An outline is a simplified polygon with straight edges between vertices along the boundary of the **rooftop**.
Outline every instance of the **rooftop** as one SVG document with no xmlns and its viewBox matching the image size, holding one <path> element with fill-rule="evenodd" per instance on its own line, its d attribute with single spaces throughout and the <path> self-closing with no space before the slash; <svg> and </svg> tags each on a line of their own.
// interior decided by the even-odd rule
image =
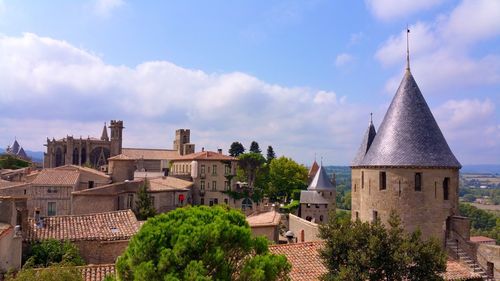
<svg viewBox="0 0 500 281">
<path fill-rule="evenodd" d="M 316 191 L 312 190 L 302 190 L 300 194 L 300 203 L 305 204 L 328 204 L 332 203 Z"/>
<path fill-rule="evenodd" d="M 97 265 L 91 265 L 81 266 L 77 267 L 79 271 L 80 271 L 82 275 L 83 281 L 103 281 L 106 276 L 115 274 L 115 265 L 113 264 L 99 264 Z"/>
<path fill-rule="evenodd" d="M 123 148 L 122 150 L 122 154 L 133 159 L 157 160 L 165 160 L 175 158 L 177 158 L 179 155 L 178 151 L 174 150 L 162 149 L 156 149 L 134 148 Z"/>
<path fill-rule="evenodd" d="M 110 179 L 110 176 L 105 173 L 92 168 L 88 167 L 73 165 L 63 165 L 65 166 L 60 166 L 52 169 L 59 170 L 70 170 L 74 171 L 85 172 L 100 176 L 104 178 Z"/>
<path fill-rule="evenodd" d="M 457 168 L 461 168 L 461 165 L 452 153 L 419 88 L 414 78 L 408 68 L 384 118 L 366 154 L 361 161 L 353 164 L 353 166 L 371 166 L 424 167 Z"/>
<path fill-rule="evenodd" d="M 199 152 L 180 156 L 173 159 L 171 159 L 175 161 L 190 160 L 202 160 L 223 161 L 237 161 L 238 159 L 234 157 L 222 154 L 222 153 L 210 151 L 203 151 Z"/>
<path fill-rule="evenodd" d="M 170 177 L 166 176 L 168 177 L 163 177 L 152 179 L 149 180 L 149 191 L 154 192 L 166 191 L 173 190 L 187 190 L 191 187 L 193 186 L 193 182 L 188 181 L 173 177 Z"/>
<path fill-rule="evenodd" d="M 246 218 L 247 222 L 249 223 L 250 227 L 259 227 L 270 226 L 274 226 L 278 225 L 281 219 L 281 215 L 277 212 L 273 210 L 274 211 L 271 211 L 259 213 L 252 214 Z"/>
<path fill-rule="evenodd" d="M 496 240 L 492 238 L 484 236 L 471 236 L 470 239 L 471 242 L 478 243 L 496 243 Z"/>
<path fill-rule="evenodd" d="M 79 179 L 80 174 L 78 170 L 60 169 L 44 169 L 37 175 L 31 183 L 34 185 L 40 185 L 63 186 L 73 186 L 77 184 Z"/>
<path fill-rule="evenodd" d="M 331 182 L 326 172 L 325 168 L 321 165 L 317 171 L 313 179 L 309 185 L 307 190 L 335 190 L 335 188 Z"/>
<path fill-rule="evenodd" d="M 119 211 L 80 215 L 56 216 L 43 218 L 43 227 L 36 227 L 34 219 L 29 219 L 25 237 L 25 241 L 37 241 L 47 239 L 51 239 L 77 241 L 102 241 L 127 240 L 137 232 L 139 227 L 134 213 L 130 210 Z"/>
</svg>

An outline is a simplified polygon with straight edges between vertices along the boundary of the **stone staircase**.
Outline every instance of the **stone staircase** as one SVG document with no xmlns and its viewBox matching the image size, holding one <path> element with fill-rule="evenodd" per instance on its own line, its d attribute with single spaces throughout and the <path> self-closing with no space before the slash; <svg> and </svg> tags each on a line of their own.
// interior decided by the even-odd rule
<svg viewBox="0 0 500 281">
<path fill-rule="evenodd" d="M 465 265 L 470 268 L 470 270 L 478 274 L 486 281 L 495 281 L 492 277 L 488 275 L 484 269 L 471 257 L 464 251 L 458 246 L 456 241 L 447 239 L 449 240 L 446 241 L 446 246 L 449 252 L 453 253 L 453 257 L 458 257 L 458 260 Z"/>
</svg>

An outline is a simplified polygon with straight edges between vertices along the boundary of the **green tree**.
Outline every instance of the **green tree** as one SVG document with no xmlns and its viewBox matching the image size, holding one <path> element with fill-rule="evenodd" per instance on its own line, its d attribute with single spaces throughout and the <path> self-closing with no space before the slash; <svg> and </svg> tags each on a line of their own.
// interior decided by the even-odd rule
<svg viewBox="0 0 500 281">
<path fill-rule="evenodd" d="M 239 142 L 236 142 L 236 141 L 232 143 L 228 152 L 229 152 L 229 155 L 233 157 L 237 157 L 245 152 L 245 149 L 243 145 Z"/>
<path fill-rule="evenodd" d="M 68 265 L 83 265 L 84 262 L 79 253 L 78 248 L 74 244 L 69 241 L 61 241 L 53 239 L 47 239 L 40 242 L 36 242 L 30 246 L 28 253 L 27 260 L 24 266 L 31 267 L 46 267 L 55 264 L 62 263 Z"/>
<path fill-rule="evenodd" d="M 282 157 L 272 160 L 269 166 L 269 196 L 273 198 L 282 198 L 284 202 L 288 202 L 294 190 L 304 189 L 307 185 L 308 169 L 304 166 L 299 164 L 290 158 L 282 156 Z"/>
<path fill-rule="evenodd" d="M 340 219 L 332 215 L 327 225 L 320 225 L 320 237 L 325 239 L 325 245 L 320 254 L 329 272 L 323 276 L 323 280 L 442 280 L 440 274 L 446 270 L 446 256 L 437 240 L 433 239 L 422 241 L 420 231 L 409 234 L 404 231 L 396 213 L 392 211 L 387 228 L 378 220 L 373 223 L 357 221 L 352 222 L 348 216 Z"/>
<path fill-rule="evenodd" d="M 261 154 L 262 151 L 261 150 L 258 143 L 256 141 L 252 141 L 250 147 L 249 152 L 251 152 Z"/>
<path fill-rule="evenodd" d="M 192 207 L 180 208 L 170 212 L 156 216 L 148 220 L 131 240 L 124 254 L 118 258 L 116 269 L 118 280 L 126 281 L 135 280 L 256 280 L 286 280 L 290 269 L 290 265 L 284 256 L 269 254 L 267 241 L 264 237 L 252 238 L 250 228 L 243 213 L 221 206 L 210 207 L 204 206 Z"/>
<path fill-rule="evenodd" d="M 266 161 L 260 153 L 250 152 L 242 154 L 238 157 L 239 161 L 238 162 L 239 167 L 242 169 L 243 175 L 242 175 L 245 179 L 250 187 L 253 188 L 255 187 L 255 184 L 258 173 L 263 167 Z"/>
<path fill-rule="evenodd" d="M 466 194 L 463 198 L 464 201 L 467 202 L 473 202 L 477 199 L 476 198 L 473 194 Z"/>
<path fill-rule="evenodd" d="M 83 281 L 82 275 L 78 269 L 74 266 L 59 264 L 61 265 L 54 265 L 50 267 L 42 269 L 24 268 L 16 274 L 11 274 L 7 275 L 6 281 Z"/>
<path fill-rule="evenodd" d="M 145 178 L 143 183 L 140 186 L 137 193 L 136 207 L 134 211 L 135 214 L 138 220 L 145 220 L 156 215 L 156 211 L 152 203 L 151 197 L 148 193 L 149 186 L 149 182 L 147 178 Z"/>
<path fill-rule="evenodd" d="M 268 146 L 267 150 L 267 154 L 266 157 L 267 163 L 271 163 L 272 160 L 276 158 L 276 155 L 274 151 L 272 146 Z"/>
</svg>

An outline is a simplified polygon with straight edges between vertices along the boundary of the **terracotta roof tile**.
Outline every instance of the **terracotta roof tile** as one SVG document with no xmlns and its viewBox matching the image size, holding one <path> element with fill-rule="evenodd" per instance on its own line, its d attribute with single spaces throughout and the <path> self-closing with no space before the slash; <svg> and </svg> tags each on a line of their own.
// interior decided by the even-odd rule
<svg viewBox="0 0 500 281">
<path fill-rule="evenodd" d="M 82 172 L 86 172 L 103 177 L 104 178 L 111 178 L 105 173 L 92 168 L 74 165 L 64 165 L 66 166 L 62 166 L 54 168 L 56 170 L 70 170 Z"/>
<path fill-rule="evenodd" d="M 47 239 L 51 239 L 77 241 L 100 241 L 127 240 L 138 231 L 138 227 L 137 220 L 134 214 L 131 210 L 126 210 L 122 211 L 109 212 L 81 215 L 57 216 L 43 218 L 43 227 L 39 228 L 35 225 L 34 219 L 28 219 L 28 227 L 25 236 L 25 241 L 35 241 Z"/>
<path fill-rule="evenodd" d="M 322 274 L 326 273 L 327 269 L 323 264 L 318 252 L 318 250 L 322 247 L 323 243 L 322 241 L 317 241 L 313 242 L 309 242 L 288 244 L 271 245 L 269 248 L 270 252 L 274 254 L 281 254 L 285 255 L 292 266 L 290 274 L 291 280 L 295 281 L 310 280 L 319 280 Z M 449 260 L 447 262 L 447 269 L 443 276 L 445 280 L 477 280 L 480 276 L 476 273 L 472 272 L 460 263 Z"/>
<path fill-rule="evenodd" d="M 163 160 L 177 158 L 179 155 L 178 151 L 174 150 L 162 149 L 154 149 L 134 148 L 123 148 L 122 150 L 122 154 L 133 159 L 157 160 Z"/>
<path fill-rule="evenodd" d="M 103 281 L 106 276 L 115 274 L 115 265 L 113 264 L 100 264 L 96 265 L 90 265 L 82 266 L 78 267 L 78 269 L 81 273 L 84 281 Z"/>
<path fill-rule="evenodd" d="M 281 217 L 279 213 L 275 211 L 270 211 L 268 212 L 267 212 L 252 214 L 246 218 L 247 222 L 249 223 L 250 227 L 269 226 L 274 226 L 279 224 Z"/>
<path fill-rule="evenodd" d="M 124 154 L 121 154 L 108 158 L 108 160 L 126 160 L 126 161 L 130 160 L 134 160 L 136 159 L 132 158 L 131 157 Z"/>
<path fill-rule="evenodd" d="M 80 174 L 77 170 L 55 169 L 45 169 L 40 172 L 32 182 L 33 185 L 48 185 L 55 186 L 53 185 L 66 186 L 73 186 L 77 184 L 79 179 Z"/>
<path fill-rule="evenodd" d="M 230 160 L 237 161 L 238 159 L 234 157 L 211 151 L 201 151 L 203 152 L 199 152 L 185 155 L 174 158 L 173 161 L 192 160 L 210 160 L 219 161 Z"/>
<path fill-rule="evenodd" d="M 157 178 L 149 180 L 149 191 L 153 192 L 160 191 L 177 190 L 175 189 L 182 190 L 188 190 L 189 188 L 193 186 L 193 182 L 188 181 L 173 177 L 159 177 L 161 178 Z"/>
<path fill-rule="evenodd" d="M 496 240 L 492 238 L 484 236 L 471 236 L 470 239 L 471 242 L 478 243 L 492 243 L 490 242 L 496 243 Z"/>
</svg>

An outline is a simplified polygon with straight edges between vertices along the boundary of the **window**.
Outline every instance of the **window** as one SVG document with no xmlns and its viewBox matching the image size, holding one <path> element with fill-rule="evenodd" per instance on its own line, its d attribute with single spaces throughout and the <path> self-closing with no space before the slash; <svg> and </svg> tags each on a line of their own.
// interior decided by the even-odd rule
<svg viewBox="0 0 500 281">
<path fill-rule="evenodd" d="M 132 194 L 128 194 L 127 197 L 127 207 L 128 209 L 132 209 L 133 207 L 133 201 L 134 195 Z"/>
<path fill-rule="evenodd" d="M 28 194 L 27 193 L 26 189 L 24 189 L 24 195 Z"/>
<path fill-rule="evenodd" d="M 242 205 L 242 210 L 250 209 L 251 211 L 252 207 L 252 202 L 249 198 L 245 198 L 244 200 L 243 198 Z"/>
<path fill-rule="evenodd" d="M 362 171 L 361 174 L 361 187 L 364 188 L 364 171 Z"/>
<path fill-rule="evenodd" d="M 203 190 L 205 189 L 205 181 L 201 180 L 203 181 L 200 181 L 200 189 Z"/>
<path fill-rule="evenodd" d="M 226 191 L 230 189 L 230 186 L 229 181 L 225 181 L 224 184 L 224 190 L 226 190 Z"/>
<path fill-rule="evenodd" d="M 401 197 L 401 180 L 399 180 L 398 185 L 398 196 Z"/>
<path fill-rule="evenodd" d="M 204 175 L 205 173 L 205 165 L 201 165 L 201 167 L 200 171 L 201 175 Z"/>
<path fill-rule="evenodd" d="M 323 215 L 320 215 L 319 219 L 321 223 L 322 221 L 323 223 Z"/>
<path fill-rule="evenodd" d="M 204 205 L 204 199 L 202 196 L 200 199 L 200 205 Z"/>
<path fill-rule="evenodd" d="M 373 215 L 373 220 L 374 222 L 379 219 L 378 214 L 379 213 L 375 210 L 373 210 L 372 217 Z"/>
<path fill-rule="evenodd" d="M 215 191 L 216 191 L 216 185 L 217 187 L 216 183 L 218 183 L 216 181 L 212 181 L 212 190 Z"/>
<path fill-rule="evenodd" d="M 228 204 L 228 199 L 226 197 L 224 200 L 224 204 L 228 205 L 226 204 Z"/>
<path fill-rule="evenodd" d="M 214 204 L 218 204 L 218 199 L 216 198 L 213 199 L 214 203 Z"/>
<path fill-rule="evenodd" d="M 225 167 L 225 174 L 227 175 L 231 174 L 231 168 L 230 164 L 226 164 Z"/>
<path fill-rule="evenodd" d="M 212 168 L 212 175 L 217 175 L 217 165 L 213 165 Z"/>
<path fill-rule="evenodd" d="M 94 181 L 88 181 L 88 188 L 90 189 L 94 187 Z"/>
<path fill-rule="evenodd" d="M 443 182 L 443 194 L 444 200 L 449 200 L 449 180 L 451 180 L 447 177 L 446 177 Z"/>
<path fill-rule="evenodd" d="M 421 191 L 422 187 L 422 173 L 415 173 L 415 191 Z"/>
<path fill-rule="evenodd" d="M 47 189 L 47 193 L 56 193 L 59 191 L 54 187 L 50 187 Z"/>
<path fill-rule="evenodd" d="M 211 199 L 209 201 L 209 206 L 213 206 L 214 205 L 214 201 L 215 200 Z"/>
<path fill-rule="evenodd" d="M 320 208 L 319 204 L 315 204 L 316 209 L 317 208 Z"/>
<path fill-rule="evenodd" d="M 149 197 L 151 205 L 154 207 L 155 205 L 155 197 L 153 196 L 151 196 Z"/>
<path fill-rule="evenodd" d="M 379 175 L 379 189 L 381 190 L 385 190 L 386 188 L 386 172 L 380 172 Z"/>
<path fill-rule="evenodd" d="M 307 204 L 306 207 L 309 208 L 311 207 L 311 204 Z"/>
<path fill-rule="evenodd" d="M 356 210 L 355 215 L 356 220 L 359 220 L 359 212 L 357 211 Z"/>
<path fill-rule="evenodd" d="M 56 214 L 56 202 L 48 202 L 48 210 L 47 215 L 50 216 L 55 216 Z"/>
<path fill-rule="evenodd" d="M 356 187 L 357 187 L 355 183 L 354 185 L 354 192 L 356 192 Z"/>
</svg>

